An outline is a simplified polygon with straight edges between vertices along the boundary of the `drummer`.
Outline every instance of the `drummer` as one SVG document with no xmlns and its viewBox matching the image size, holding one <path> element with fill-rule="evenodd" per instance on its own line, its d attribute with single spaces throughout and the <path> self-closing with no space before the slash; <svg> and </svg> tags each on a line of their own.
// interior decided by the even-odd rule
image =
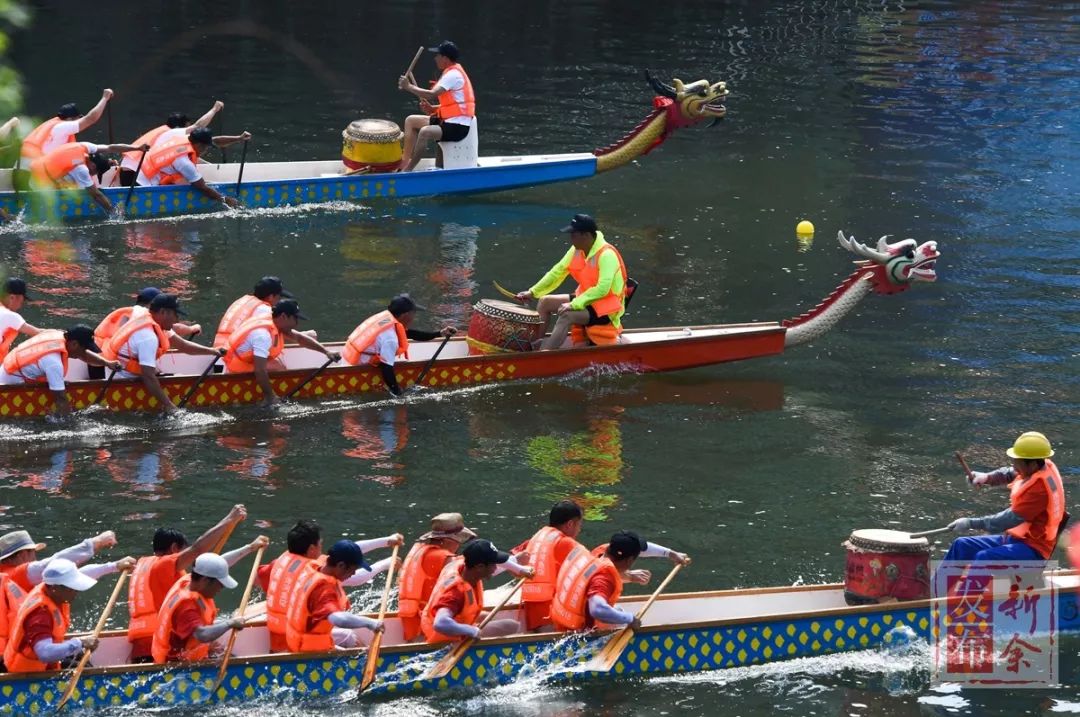
<svg viewBox="0 0 1080 717">
<path fill-rule="evenodd" d="M 945 561 L 980 562 L 998 560 L 1048 560 L 1056 545 L 1060 529 L 1064 527 L 1065 499 L 1063 484 L 1058 468 L 1050 459 L 1055 453 L 1044 433 L 1030 431 L 1020 435 L 1006 453 L 1012 460 L 1012 466 L 999 468 L 988 473 L 974 472 L 972 482 L 974 486 L 1010 486 L 1010 507 L 996 514 L 975 518 L 958 518 L 947 527 L 958 533 L 965 533 L 973 529 L 997 534 L 984 536 L 957 537 L 944 557 Z"/>
<path fill-rule="evenodd" d="M 428 341 L 440 336 L 449 337 L 457 333 L 457 328 L 449 324 L 437 332 L 432 332 L 409 328 L 417 312 L 427 310 L 418 304 L 407 294 L 400 294 L 392 299 L 386 309 L 366 319 L 354 329 L 348 338 L 342 352 L 342 361 L 351 365 L 370 364 L 378 365 L 383 381 L 392 395 L 401 396 L 404 392 L 397 381 L 394 370 L 395 361 L 399 356 L 408 359 L 408 341 Z"/>
<path fill-rule="evenodd" d="M 428 51 L 435 53 L 435 63 L 441 74 L 439 79 L 430 90 L 423 89 L 412 83 L 407 75 L 399 77 L 398 88 L 419 97 L 421 110 L 426 114 L 410 115 L 405 119 L 403 156 L 401 164 L 401 171 L 412 171 L 420 161 L 422 151 L 430 141 L 459 142 L 467 137 L 474 123 L 476 102 L 471 82 L 463 67 L 458 63 L 460 52 L 456 44 L 450 41 L 445 41 Z"/>
<path fill-rule="evenodd" d="M 541 344 L 540 350 L 560 349 L 569 331 L 573 346 L 617 344 L 622 331 L 621 318 L 625 311 L 627 272 L 621 256 L 615 247 L 606 242 L 594 219 L 587 214 L 576 214 L 562 232 L 570 234 L 571 246 L 562 259 L 530 289 L 517 293 L 517 299 L 523 303 L 535 298 L 540 299 L 537 308 L 544 326 L 552 314 L 557 312 L 558 318 L 551 333 Z M 579 283 L 574 296 L 553 293 L 569 275 Z"/>
</svg>

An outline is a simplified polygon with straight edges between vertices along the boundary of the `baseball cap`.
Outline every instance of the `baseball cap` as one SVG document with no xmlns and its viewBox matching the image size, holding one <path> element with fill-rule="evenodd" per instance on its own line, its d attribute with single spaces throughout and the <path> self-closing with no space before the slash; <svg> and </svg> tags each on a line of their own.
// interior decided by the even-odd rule
<svg viewBox="0 0 1080 717">
<path fill-rule="evenodd" d="M 95 152 L 88 155 L 88 158 L 93 165 L 99 178 L 112 167 L 112 164 L 107 156 L 100 152 Z"/>
<path fill-rule="evenodd" d="M 276 317 L 280 315 L 292 316 L 306 321 L 309 318 L 300 311 L 297 301 L 290 299 L 282 299 L 275 304 L 272 310 L 272 316 Z"/>
<path fill-rule="evenodd" d="M 82 114 L 75 103 L 66 103 L 60 107 L 57 113 L 57 117 L 62 120 L 71 120 L 82 116 Z"/>
<path fill-rule="evenodd" d="M 136 296 L 136 302 L 148 304 L 162 292 L 158 287 L 146 287 L 140 290 Z"/>
<path fill-rule="evenodd" d="M 467 568 L 482 564 L 502 564 L 508 561 L 511 555 L 507 552 L 498 550 L 491 541 L 484 539 L 475 539 L 466 544 L 462 552 Z"/>
<path fill-rule="evenodd" d="M 181 316 L 187 316 L 186 312 L 181 309 L 179 305 L 179 299 L 175 294 L 160 293 L 151 300 L 148 311 L 152 312 L 160 310 L 170 310 L 174 311 Z"/>
<path fill-rule="evenodd" d="M 406 293 L 394 297 L 389 303 L 387 309 L 395 316 L 400 316 L 411 311 L 425 311 L 426 307 L 419 305 Z"/>
<path fill-rule="evenodd" d="M 55 558 L 48 562 L 42 573 L 42 581 L 45 585 L 56 586 L 63 586 L 78 591 L 84 591 L 96 585 L 98 581 L 80 572 L 75 564 L 67 559 Z"/>
<path fill-rule="evenodd" d="M 621 559 L 629 557 L 636 557 L 643 551 L 647 549 L 648 545 L 646 541 L 635 532 L 623 530 L 614 534 L 609 542 L 607 551 L 614 559 Z"/>
<path fill-rule="evenodd" d="M 563 233 L 578 232 L 597 232 L 598 228 L 595 219 L 589 215 L 580 213 L 574 215 L 570 223 L 561 230 Z"/>
<path fill-rule="evenodd" d="M 354 565 L 371 572 L 371 567 L 364 558 L 363 552 L 359 545 L 352 541 L 343 539 L 336 542 L 329 551 L 327 556 L 328 564 L 332 564 L 344 562 L 347 565 Z"/>
<path fill-rule="evenodd" d="M 37 551 L 43 550 L 47 545 L 43 543 L 35 543 L 28 532 L 24 530 L 21 530 L 8 533 L 0 537 L 0 560 L 7 558 L 14 554 L 23 550 L 30 549 Z"/>
<path fill-rule="evenodd" d="M 430 531 L 420 536 L 419 540 L 446 539 L 452 539 L 461 544 L 477 537 L 476 533 L 465 526 L 462 514 L 458 513 L 442 513 L 433 517 Z"/>
<path fill-rule="evenodd" d="M 211 145 L 213 144 L 213 133 L 209 128 L 201 127 L 190 132 L 188 135 L 189 142 L 196 144 Z"/>
<path fill-rule="evenodd" d="M 27 285 L 23 279 L 19 278 L 10 278 L 6 280 L 4 292 L 5 294 L 22 295 L 28 298 Z"/>
<path fill-rule="evenodd" d="M 218 580 L 225 588 L 232 589 L 236 587 L 238 582 L 229 575 L 228 565 L 225 559 L 220 555 L 213 553 L 203 553 L 196 558 L 193 568 L 193 572 L 202 576 Z"/>
<path fill-rule="evenodd" d="M 269 296 L 277 294 L 284 298 L 295 298 L 292 293 L 284 289 L 282 281 L 279 277 L 273 276 L 263 276 L 255 285 L 252 294 L 258 298 L 265 298 Z"/>
<path fill-rule="evenodd" d="M 460 58 L 460 51 L 454 42 L 446 40 L 442 42 L 437 46 L 428 48 L 429 52 L 440 54 L 455 62 Z"/>
<path fill-rule="evenodd" d="M 86 349 L 96 352 L 101 350 L 94 340 L 94 336 L 93 329 L 86 325 L 82 324 L 78 324 L 67 329 L 64 333 L 65 339 L 72 340 L 77 342 Z"/>
</svg>

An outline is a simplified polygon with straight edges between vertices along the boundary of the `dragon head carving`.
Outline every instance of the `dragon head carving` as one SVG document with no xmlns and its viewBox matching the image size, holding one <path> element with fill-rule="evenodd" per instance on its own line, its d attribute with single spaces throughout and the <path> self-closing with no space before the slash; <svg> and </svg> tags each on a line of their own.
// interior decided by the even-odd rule
<svg viewBox="0 0 1080 717">
<path fill-rule="evenodd" d="M 658 80 L 646 71 L 646 79 L 659 95 L 654 101 L 656 108 L 667 108 L 668 130 L 691 126 L 709 118 L 717 121 L 726 115 L 724 100 L 728 94 L 725 81 L 711 83 L 703 79 L 687 84 L 678 79 L 673 80 L 674 85 L 668 85 Z"/>
<path fill-rule="evenodd" d="M 893 294 L 904 290 L 913 282 L 919 281 L 932 282 L 936 280 L 935 264 L 940 256 L 935 241 L 927 241 L 921 244 L 910 238 L 892 243 L 888 243 L 888 235 L 880 237 L 875 250 L 859 242 L 853 237 L 847 239 L 841 230 L 838 234 L 838 242 L 844 248 L 865 259 L 857 263 L 871 268 L 871 282 L 875 291 L 880 294 Z"/>
</svg>

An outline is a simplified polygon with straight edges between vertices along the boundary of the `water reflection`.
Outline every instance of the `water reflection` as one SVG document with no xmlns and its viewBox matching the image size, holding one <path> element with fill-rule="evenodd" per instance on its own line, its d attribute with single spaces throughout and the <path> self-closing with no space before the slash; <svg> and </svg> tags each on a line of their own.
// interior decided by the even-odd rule
<svg viewBox="0 0 1080 717">
<path fill-rule="evenodd" d="M 231 457 L 224 457 L 223 469 L 237 475 L 242 479 L 253 480 L 269 491 L 274 491 L 281 487 L 281 482 L 273 479 L 273 475 L 280 469 L 276 462 L 284 453 L 288 444 L 288 437 L 291 430 L 290 424 L 270 421 L 250 423 L 246 425 L 244 434 L 225 435 L 219 436 L 216 440 L 217 445 L 227 450 Z"/>
<path fill-rule="evenodd" d="M 170 497 L 166 486 L 177 478 L 178 474 L 172 454 L 175 448 L 169 444 L 135 442 L 96 450 L 94 463 L 108 473 L 112 480 L 124 488 L 114 493 L 115 496 L 151 500 L 156 500 Z"/>
<path fill-rule="evenodd" d="M 65 448 L 48 453 L 47 466 L 42 466 L 38 455 L 23 454 L 22 459 L 17 455 L 9 458 L 7 467 L 0 471 L 0 480 L 11 480 L 17 488 L 27 488 L 52 494 L 65 495 L 67 486 L 74 473 L 74 451 Z M 20 468 L 20 463 L 33 464 L 35 469 L 23 472 Z"/>
<path fill-rule="evenodd" d="M 355 445 L 341 451 L 344 456 L 369 462 L 370 466 L 359 477 L 364 480 L 369 480 L 391 486 L 401 484 L 405 479 L 405 464 L 395 459 L 408 443 L 410 433 L 406 404 L 397 404 L 378 409 L 360 409 L 346 412 L 342 416 L 342 435 Z"/>
<path fill-rule="evenodd" d="M 470 226 L 449 222 L 441 225 L 438 237 L 439 254 L 434 264 L 425 277 L 437 292 L 438 299 L 430 306 L 434 314 L 460 326 L 467 324 L 471 316 L 470 303 L 477 286 L 473 278 L 477 249 L 477 240 L 481 231 L 479 226 Z"/>
<path fill-rule="evenodd" d="M 126 226 L 124 231 L 125 259 L 129 268 L 125 275 L 126 282 L 141 285 L 157 285 L 165 291 L 183 296 L 189 296 L 196 289 L 190 275 L 200 247 L 199 234 L 195 228 L 184 229 L 174 224 L 139 223 Z"/>
<path fill-rule="evenodd" d="M 23 257 L 26 264 L 27 279 L 31 286 L 31 293 L 42 305 L 43 312 L 66 317 L 81 317 L 81 310 L 70 305 L 70 296 L 91 294 L 93 290 L 91 277 L 92 257 L 89 240 L 65 236 L 56 238 L 41 238 L 27 239 L 23 245 Z"/>
</svg>

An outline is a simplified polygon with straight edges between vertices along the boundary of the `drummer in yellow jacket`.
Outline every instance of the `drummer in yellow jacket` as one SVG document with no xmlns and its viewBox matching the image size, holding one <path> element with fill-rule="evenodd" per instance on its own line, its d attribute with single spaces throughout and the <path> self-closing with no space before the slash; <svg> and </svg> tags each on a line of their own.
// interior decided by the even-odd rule
<svg viewBox="0 0 1080 717">
<path fill-rule="evenodd" d="M 350 335 L 342 352 L 342 360 L 351 365 L 374 365 L 378 367 L 385 384 L 392 395 L 401 396 L 405 392 L 398 383 L 394 370 L 394 365 L 398 357 L 408 358 L 409 341 L 428 341 L 440 336 L 449 337 L 457 333 L 456 327 L 448 325 L 438 332 L 432 332 L 409 328 L 417 312 L 427 310 L 418 304 L 407 294 L 402 294 L 393 298 L 385 310 L 365 319 Z"/>
</svg>

